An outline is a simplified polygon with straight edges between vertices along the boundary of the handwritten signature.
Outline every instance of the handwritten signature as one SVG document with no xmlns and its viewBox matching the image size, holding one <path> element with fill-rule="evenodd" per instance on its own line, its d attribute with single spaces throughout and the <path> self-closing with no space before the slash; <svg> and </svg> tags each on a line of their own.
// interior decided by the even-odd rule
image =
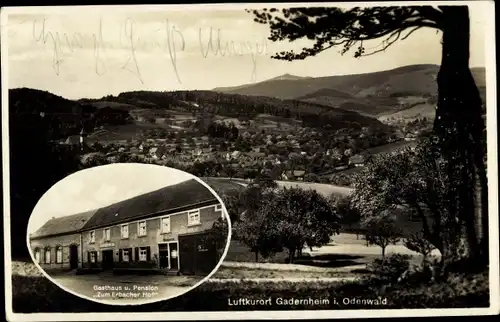
<svg viewBox="0 0 500 322">
<path fill-rule="evenodd" d="M 119 43 L 117 48 L 115 44 L 106 40 L 104 36 L 103 22 L 100 18 L 96 32 L 88 34 L 77 32 L 70 33 L 54 31 L 48 27 L 47 19 L 33 21 L 32 37 L 36 43 L 50 47 L 52 51 L 52 67 L 56 75 L 60 75 L 60 69 L 65 57 L 83 49 L 93 49 L 94 68 L 96 75 L 104 75 L 110 71 L 105 59 L 107 49 L 121 49 L 126 51 L 126 56 L 120 69 L 130 72 L 143 84 L 145 83 L 141 70 L 138 53 L 147 52 L 153 50 L 159 50 L 169 59 L 177 81 L 182 84 L 178 64 L 178 54 L 186 50 L 187 42 L 181 30 L 167 19 L 163 20 L 163 25 L 145 38 L 139 36 L 137 23 L 130 17 L 125 20 L 124 24 L 119 30 Z M 212 56 L 239 56 L 250 55 L 252 62 L 251 80 L 255 81 L 257 73 L 257 56 L 267 55 L 267 43 L 266 38 L 259 42 L 224 40 L 221 33 L 221 29 L 215 29 L 211 27 L 205 32 L 199 28 L 198 38 L 199 48 L 203 59 Z"/>
<path fill-rule="evenodd" d="M 244 42 L 226 41 L 222 40 L 221 29 L 216 30 L 210 26 L 207 39 L 203 37 L 203 32 L 201 28 L 199 30 L 199 34 L 198 36 L 201 53 L 204 58 L 208 57 L 210 52 L 214 56 L 220 55 L 223 56 L 241 56 L 250 54 L 253 65 L 251 77 L 251 81 L 255 81 L 257 76 L 257 55 L 267 55 L 267 40 L 264 38 L 261 46 L 257 40 L 254 45 L 248 41 Z M 206 47 L 202 42 L 206 41 Z"/>
<path fill-rule="evenodd" d="M 47 26 L 47 20 L 45 19 L 40 22 L 33 20 L 33 39 L 38 43 L 45 45 L 50 45 L 52 49 L 52 66 L 55 73 L 59 75 L 63 56 L 74 53 L 79 49 L 93 48 L 94 68 L 97 75 L 105 75 L 109 70 L 105 62 L 105 55 L 106 49 L 115 49 L 114 45 L 104 39 L 103 26 L 102 19 L 99 20 L 99 24 L 97 32 L 85 35 L 79 32 L 69 33 L 62 33 L 51 31 Z M 138 78 L 139 81 L 144 84 L 144 82 L 137 53 L 146 48 L 160 49 L 167 53 L 174 70 L 177 80 L 181 83 L 177 65 L 177 52 L 185 50 L 185 42 L 183 37 L 179 30 L 166 19 L 164 23 L 164 31 L 163 40 L 164 46 L 160 45 L 160 41 L 156 38 L 153 42 L 144 40 L 136 35 L 137 27 L 136 23 L 131 18 L 127 18 L 123 27 L 120 31 L 118 49 L 123 49 L 127 50 L 127 55 L 124 63 L 120 68 L 131 73 Z M 163 29 L 159 29 L 155 32 L 161 31 Z"/>
</svg>

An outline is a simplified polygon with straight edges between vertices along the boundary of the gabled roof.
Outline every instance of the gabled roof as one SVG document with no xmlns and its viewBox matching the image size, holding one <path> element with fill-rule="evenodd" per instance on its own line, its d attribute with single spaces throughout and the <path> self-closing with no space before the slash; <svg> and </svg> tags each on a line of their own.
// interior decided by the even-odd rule
<svg viewBox="0 0 500 322">
<path fill-rule="evenodd" d="M 69 135 L 64 143 L 70 145 L 76 145 L 80 144 L 80 135 Z"/>
<path fill-rule="evenodd" d="M 362 154 L 358 154 L 356 155 L 355 155 L 349 158 L 349 162 L 352 163 L 361 163 L 365 162 L 366 159 L 365 156 L 361 155 Z"/>
<path fill-rule="evenodd" d="M 186 181 L 135 197 L 113 204 L 109 206 L 100 208 L 81 230 L 84 230 L 111 225 L 123 222 L 145 218 L 162 213 L 169 213 L 178 212 L 205 205 L 217 203 L 218 199 L 203 185 L 194 179 Z"/>
<path fill-rule="evenodd" d="M 90 211 L 84 212 L 73 215 L 51 219 L 47 222 L 40 228 L 34 233 L 30 235 L 30 239 L 35 238 L 46 237 L 54 235 L 75 233 L 83 227 L 91 217 L 95 214 L 97 210 L 92 210 Z"/>
</svg>

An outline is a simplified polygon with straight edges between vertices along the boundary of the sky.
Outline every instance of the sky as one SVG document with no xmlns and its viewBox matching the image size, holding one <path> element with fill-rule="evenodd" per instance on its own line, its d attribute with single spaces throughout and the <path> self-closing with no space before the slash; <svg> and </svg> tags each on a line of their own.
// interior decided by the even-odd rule
<svg viewBox="0 0 500 322">
<path fill-rule="evenodd" d="M 194 178 L 195 177 L 177 169 L 154 165 L 126 163 L 119 163 L 96 167 L 79 171 L 63 179 L 50 188 L 37 203 L 31 215 L 28 226 L 28 232 L 33 233 L 52 217 L 59 217 L 71 215 L 99 208 L 149 192 Z"/>
<path fill-rule="evenodd" d="M 398 42 L 382 53 L 359 59 L 353 58 L 353 53 L 340 54 L 338 49 L 332 49 L 301 61 L 288 62 L 271 59 L 272 54 L 283 50 L 303 48 L 307 41 L 274 43 L 268 40 L 269 32 L 268 27 L 254 22 L 251 14 L 245 11 L 243 6 L 226 6 L 208 6 L 156 7 L 139 10 L 126 7 L 98 10 L 92 7 L 73 9 L 62 8 L 54 9 L 30 8 L 29 12 L 9 14 L 7 22 L 3 18 L 2 27 L 7 26 L 8 76 L 9 88 L 28 87 L 45 90 L 72 99 L 87 97 L 92 98 L 134 90 L 208 90 L 218 87 L 232 86 L 261 81 L 288 73 L 293 75 L 314 77 L 363 73 L 389 69 L 412 64 L 439 64 L 441 59 L 440 34 L 433 29 L 425 28 L 419 30 L 406 39 Z M 485 2 L 470 2 L 471 38 L 471 67 L 481 67 L 485 65 L 485 9 Z M 230 48 L 224 53 L 207 50 L 210 40 L 211 29 L 214 48 L 220 39 L 222 48 Z M 364 47 L 370 48 L 379 45 L 381 41 L 367 42 Z"/>
</svg>

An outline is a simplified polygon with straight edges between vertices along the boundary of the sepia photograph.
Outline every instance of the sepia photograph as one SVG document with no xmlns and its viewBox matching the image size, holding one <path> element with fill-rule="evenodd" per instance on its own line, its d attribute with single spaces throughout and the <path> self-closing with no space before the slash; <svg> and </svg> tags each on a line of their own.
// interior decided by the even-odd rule
<svg viewBox="0 0 500 322">
<path fill-rule="evenodd" d="M 6 309 L 11 320 L 76 320 L 83 318 L 140 320 L 249 318 L 254 319 L 368 317 L 490 315 L 500 313 L 496 74 L 494 1 L 369 2 L 273 3 L 35 7 L 3 7 L 1 12 L 2 118 L 6 284 Z"/>
<path fill-rule="evenodd" d="M 128 163 L 108 165 L 80 171 L 65 178 L 57 183 L 45 193 L 35 207 L 28 224 L 28 246 L 35 262 L 51 281 L 67 291 L 85 298 L 105 303 L 111 301 L 115 304 L 139 304 L 171 298 L 183 294 L 197 285 L 214 271 L 229 243 L 229 226 L 222 204 L 216 196 L 193 176 L 178 170 L 154 165 Z"/>
</svg>

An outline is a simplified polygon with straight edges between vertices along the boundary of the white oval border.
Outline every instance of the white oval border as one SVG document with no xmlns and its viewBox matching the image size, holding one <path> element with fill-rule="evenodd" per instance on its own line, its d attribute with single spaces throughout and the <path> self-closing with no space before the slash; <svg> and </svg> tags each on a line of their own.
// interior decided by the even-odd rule
<svg viewBox="0 0 500 322">
<path fill-rule="evenodd" d="M 155 167 L 181 172 L 185 174 L 200 183 L 210 191 L 222 205 L 223 214 L 228 224 L 228 233 L 226 245 L 223 253 L 219 261 L 213 270 L 205 277 L 200 281 L 182 293 L 169 297 L 161 299 L 154 299 L 142 301 L 138 303 L 133 302 L 121 303 L 115 300 L 109 301 L 100 301 L 77 293 L 62 286 L 58 283 L 54 281 L 52 277 L 38 264 L 34 256 L 30 243 L 29 232 L 27 231 L 26 241 L 30 256 L 34 264 L 42 273 L 49 280 L 55 285 L 63 290 L 80 298 L 104 305 L 121 306 L 136 306 L 156 303 L 163 301 L 168 301 L 188 293 L 198 287 L 209 279 L 213 275 L 217 272 L 225 258 L 229 249 L 232 235 L 232 230 L 231 221 L 226 206 L 218 194 L 208 184 L 198 177 L 190 173 L 175 168 L 153 164 L 141 163 L 134 163 L 113 163 L 85 169 L 77 171 L 61 179 L 49 188 L 39 200 L 37 204 L 50 189 L 62 181 L 77 173 L 99 167 L 108 167 L 119 164 L 138 165 L 141 167 Z M 33 211 L 36 207 L 35 204 L 28 221 L 28 228 L 29 226 L 29 221 L 33 215 Z"/>
</svg>

